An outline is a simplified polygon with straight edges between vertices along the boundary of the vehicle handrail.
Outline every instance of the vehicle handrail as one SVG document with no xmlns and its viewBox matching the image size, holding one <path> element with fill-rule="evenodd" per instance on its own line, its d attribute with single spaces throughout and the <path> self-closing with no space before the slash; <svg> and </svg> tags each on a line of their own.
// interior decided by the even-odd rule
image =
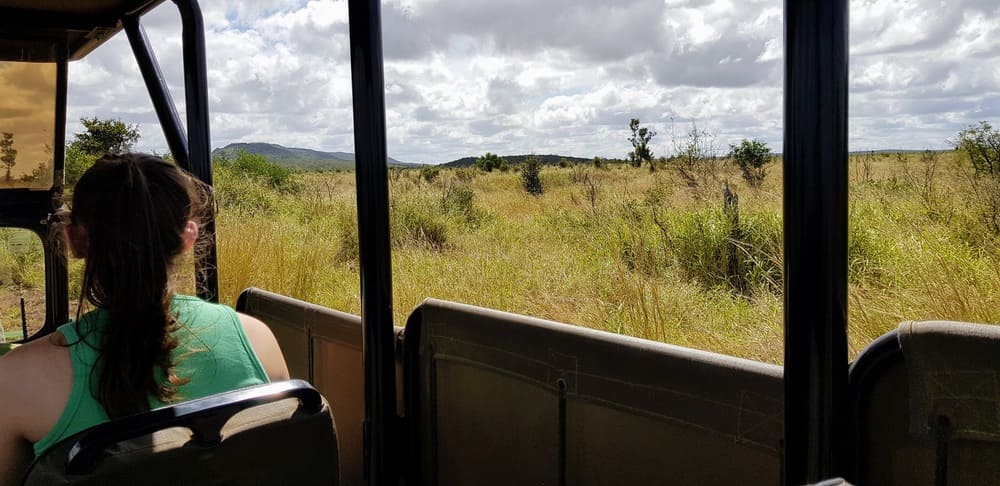
<svg viewBox="0 0 1000 486">
<path fill-rule="evenodd" d="M 224 424 L 238 412 L 256 406 L 275 402 L 290 398 L 297 398 L 300 402 L 298 411 L 307 414 L 315 414 L 323 410 L 323 398 L 308 382 L 301 380 L 291 380 L 245 388 L 161 408 L 98 425 L 86 433 L 71 447 L 66 465 L 66 474 L 82 474 L 92 470 L 101 456 L 101 452 L 108 446 L 168 427 L 184 427 L 191 430 L 195 441 L 206 446 L 218 444 L 222 439 L 220 433 Z"/>
</svg>

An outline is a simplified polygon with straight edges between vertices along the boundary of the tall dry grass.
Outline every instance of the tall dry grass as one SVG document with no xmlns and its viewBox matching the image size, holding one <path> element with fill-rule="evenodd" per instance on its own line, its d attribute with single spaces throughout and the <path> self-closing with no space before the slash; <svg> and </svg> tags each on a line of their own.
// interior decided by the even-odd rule
<svg viewBox="0 0 1000 486">
<path fill-rule="evenodd" d="M 390 179 L 394 315 L 397 325 L 426 297 L 446 299 L 775 363 L 782 360 L 781 235 L 781 166 L 773 165 L 761 189 L 745 187 L 735 167 L 720 166 L 709 185 L 693 190 L 670 169 L 651 171 L 613 164 L 603 169 L 590 166 L 544 167 L 539 175 L 545 192 L 538 197 L 526 194 L 518 171 L 484 173 L 473 169 L 443 169 L 432 176 L 417 170 L 393 171 Z M 981 217 L 984 202 L 976 197 L 959 154 L 940 153 L 932 160 L 925 154 L 852 156 L 851 161 L 849 260 L 849 334 L 852 356 L 878 336 L 908 319 L 946 319 L 1000 323 L 1000 245 Z M 219 265 L 222 300 L 232 304 L 243 287 L 255 286 L 348 312 L 360 312 L 357 232 L 353 173 L 295 173 L 293 184 L 279 190 L 231 173 L 217 177 L 222 202 L 218 219 Z M 740 229 L 736 234 L 721 208 L 724 181 L 740 196 Z M 745 285 L 735 289 L 724 260 L 732 247 Z M 0 255 L 6 274 L 20 272 L 9 252 Z"/>
<path fill-rule="evenodd" d="M 623 166 L 544 168 L 540 175 L 545 192 L 538 197 L 525 194 L 517 171 L 442 170 L 429 182 L 416 170 L 397 171 L 391 177 L 394 311 L 397 324 L 402 324 L 411 309 L 430 296 L 776 363 L 782 360 L 781 247 L 781 166 L 776 163 L 760 190 L 745 187 L 734 167 L 725 166 L 714 175 L 718 187 L 701 187 L 693 191 L 669 169 L 652 172 Z M 994 239 L 977 222 L 973 200 L 956 153 L 941 153 L 934 171 L 923 170 L 921 154 L 860 156 L 851 158 L 849 261 L 849 325 L 852 356 L 879 335 L 907 319 L 947 319 L 1000 323 L 1000 253 Z M 224 300 L 232 302 L 242 288 L 253 285 L 349 312 L 360 311 L 353 173 L 299 174 L 302 190 L 296 195 L 270 194 L 269 210 L 254 209 L 253 204 L 223 209 L 219 217 L 220 272 Z M 740 195 L 740 240 L 735 242 L 721 210 L 723 181 Z M 748 287 L 738 292 L 727 282 L 722 257 L 733 243 Z"/>
</svg>

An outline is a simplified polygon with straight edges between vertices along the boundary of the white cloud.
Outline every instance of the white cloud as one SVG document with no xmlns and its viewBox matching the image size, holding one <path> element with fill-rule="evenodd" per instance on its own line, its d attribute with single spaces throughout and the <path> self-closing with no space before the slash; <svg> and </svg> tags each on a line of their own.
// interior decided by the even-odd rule
<svg viewBox="0 0 1000 486">
<path fill-rule="evenodd" d="M 581 156 L 623 156 L 628 150 L 627 121 L 634 116 L 661 132 L 653 142 L 658 155 L 670 152 L 670 123 L 679 131 L 694 123 L 717 132 L 722 147 L 743 137 L 760 137 L 780 151 L 782 115 L 782 3 L 778 0 L 630 0 L 614 2 L 603 0 L 476 0 L 390 0 L 382 4 L 389 153 L 398 160 L 440 162 L 489 151 L 503 153 L 549 152 Z M 940 148 L 966 124 L 1000 117 L 1000 5 L 993 0 L 853 0 L 851 6 L 851 148 Z M 214 146 L 237 141 L 260 141 L 325 150 L 353 151 L 347 1 L 331 0 L 260 2 L 228 0 L 204 3 Z M 141 126 L 142 149 L 165 151 L 151 106 L 122 35 L 71 68 L 70 134 L 79 129 L 74 120 L 83 116 L 118 117 Z M 144 21 L 182 115 L 183 106 L 179 18 L 168 2 Z"/>
</svg>

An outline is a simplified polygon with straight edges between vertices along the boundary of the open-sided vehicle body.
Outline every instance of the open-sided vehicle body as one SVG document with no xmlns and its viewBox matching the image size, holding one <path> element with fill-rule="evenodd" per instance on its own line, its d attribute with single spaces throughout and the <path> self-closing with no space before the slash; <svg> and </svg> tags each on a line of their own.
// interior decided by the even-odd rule
<svg viewBox="0 0 1000 486">
<path fill-rule="evenodd" d="M 839 476 L 860 484 L 986 484 L 1000 481 L 996 381 L 1000 335 L 991 327 L 945 323 L 906 325 L 872 344 L 849 368 L 846 342 L 847 238 L 847 0 L 787 0 L 785 7 L 785 218 L 785 366 L 781 367 L 429 298 L 413 312 L 403 328 L 392 326 L 387 177 L 379 1 L 349 0 L 362 303 L 360 318 L 257 289 L 244 290 L 236 307 L 267 322 L 279 340 L 293 377 L 309 380 L 330 402 L 340 443 L 325 450 L 344 484 L 805 484 Z M 16 138 L 47 134 L 49 178 L 0 189 L 0 226 L 26 228 L 44 237 L 61 193 L 65 138 L 67 63 L 83 56 L 120 29 L 126 32 L 175 161 L 211 185 L 203 27 L 195 0 L 175 0 L 183 25 L 187 123 L 184 129 L 139 23 L 142 15 L 162 2 L 118 0 L 82 2 L 1 0 L 0 5 L 0 84 L 12 68 L 45 71 L 45 116 L 39 126 L 20 125 L 11 114 L 0 118 L 0 131 L 17 129 Z M 45 238 L 47 310 L 40 336 L 68 318 L 66 270 L 58 245 Z M 199 295 L 212 300 L 217 294 L 213 252 L 199 262 Z M 264 446 L 245 459 L 248 467 L 271 452 Z M 296 443 L 273 446 L 294 451 Z"/>
</svg>

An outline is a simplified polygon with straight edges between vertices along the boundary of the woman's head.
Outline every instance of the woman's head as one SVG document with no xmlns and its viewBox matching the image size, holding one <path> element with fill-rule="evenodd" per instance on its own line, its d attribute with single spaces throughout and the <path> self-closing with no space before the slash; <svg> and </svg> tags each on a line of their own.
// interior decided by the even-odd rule
<svg viewBox="0 0 1000 486">
<path fill-rule="evenodd" d="M 190 248 L 197 236 L 197 217 L 201 203 L 200 196 L 191 177 L 176 166 L 154 156 L 143 154 L 126 154 L 115 156 L 106 156 L 98 160 L 81 178 L 74 189 L 70 224 L 65 227 L 71 249 L 76 256 L 87 258 L 88 264 L 98 270 L 98 284 L 114 285 L 118 277 L 129 277 L 119 272 L 141 272 L 146 277 L 156 264 L 163 260 L 168 267 L 179 254 Z M 139 268 L 121 268 L 119 261 L 138 258 L 144 265 Z"/>
<path fill-rule="evenodd" d="M 175 321 L 169 310 L 172 293 L 169 284 L 171 267 L 178 256 L 193 245 L 198 235 L 197 217 L 202 206 L 198 183 L 181 169 L 157 157 L 143 154 L 104 156 L 83 174 L 74 189 L 70 220 L 66 228 L 66 235 L 74 255 L 86 259 L 80 298 L 107 312 L 108 320 L 102 334 L 100 373 L 97 398 L 113 418 L 145 410 L 149 395 L 165 400 L 173 396 L 173 387 L 156 379 L 157 367 L 175 382 L 170 372 L 173 365 L 169 353 L 177 344 L 169 335 Z"/>
</svg>

